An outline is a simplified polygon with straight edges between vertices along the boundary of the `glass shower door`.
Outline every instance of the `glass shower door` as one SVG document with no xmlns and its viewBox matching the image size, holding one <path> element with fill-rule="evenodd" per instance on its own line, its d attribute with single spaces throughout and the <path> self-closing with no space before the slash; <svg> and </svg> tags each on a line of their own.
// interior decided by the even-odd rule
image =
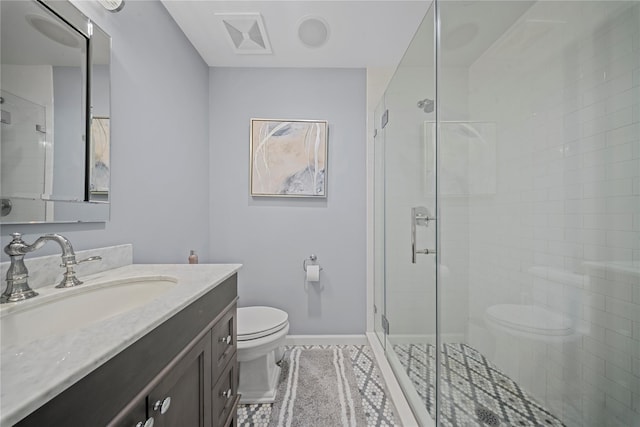
<svg viewBox="0 0 640 427">
<path fill-rule="evenodd" d="M 431 419 L 428 412 L 435 410 L 435 377 L 434 348 L 436 340 L 436 234 L 435 135 L 434 131 L 435 112 L 434 11 L 431 7 L 416 33 L 388 86 L 376 117 L 376 146 L 377 190 L 376 213 L 383 221 L 376 223 L 377 258 L 384 261 L 375 273 L 384 280 L 384 315 L 380 317 L 381 327 L 385 332 L 385 345 L 387 357 L 416 416 L 422 425 L 431 425 Z"/>
</svg>

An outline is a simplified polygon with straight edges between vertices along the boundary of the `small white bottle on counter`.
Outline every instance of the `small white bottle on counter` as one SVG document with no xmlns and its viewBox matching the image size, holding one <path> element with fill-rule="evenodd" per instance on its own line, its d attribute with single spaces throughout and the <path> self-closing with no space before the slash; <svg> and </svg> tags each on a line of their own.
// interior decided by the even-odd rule
<svg viewBox="0 0 640 427">
<path fill-rule="evenodd" d="M 195 252 L 195 250 L 191 250 L 188 259 L 189 264 L 198 264 L 198 256 Z"/>
</svg>

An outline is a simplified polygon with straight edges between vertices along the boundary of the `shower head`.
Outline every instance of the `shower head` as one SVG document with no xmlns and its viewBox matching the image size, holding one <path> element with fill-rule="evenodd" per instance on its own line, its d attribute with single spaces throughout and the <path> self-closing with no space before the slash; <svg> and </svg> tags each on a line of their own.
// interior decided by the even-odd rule
<svg viewBox="0 0 640 427">
<path fill-rule="evenodd" d="M 417 104 L 418 108 L 422 108 L 425 113 L 430 113 L 434 111 L 435 105 L 433 100 L 428 98 L 418 101 Z"/>
</svg>

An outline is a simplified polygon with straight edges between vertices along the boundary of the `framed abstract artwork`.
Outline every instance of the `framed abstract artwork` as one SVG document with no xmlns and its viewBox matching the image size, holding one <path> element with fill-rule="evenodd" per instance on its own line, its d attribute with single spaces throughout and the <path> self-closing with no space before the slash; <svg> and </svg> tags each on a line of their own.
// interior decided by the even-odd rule
<svg viewBox="0 0 640 427">
<path fill-rule="evenodd" d="M 327 121 L 317 120 L 293 120 L 251 119 L 250 178 L 250 191 L 252 196 L 285 197 L 327 197 L 327 136 L 328 126 Z"/>
</svg>

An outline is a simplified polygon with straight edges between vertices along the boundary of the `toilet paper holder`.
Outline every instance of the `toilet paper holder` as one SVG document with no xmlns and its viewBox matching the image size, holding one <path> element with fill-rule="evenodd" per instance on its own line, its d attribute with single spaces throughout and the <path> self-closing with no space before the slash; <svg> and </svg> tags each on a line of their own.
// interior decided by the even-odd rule
<svg viewBox="0 0 640 427">
<path fill-rule="evenodd" d="M 306 273 L 307 271 L 307 265 L 317 265 L 317 257 L 315 254 L 311 254 L 307 259 L 304 259 L 302 265 L 303 265 L 303 269 Z M 322 269 L 324 268 L 320 267 L 320 271 L 324 270 Z M 313 264 L 308 264 L 309 262 Z"/>
</svg>

